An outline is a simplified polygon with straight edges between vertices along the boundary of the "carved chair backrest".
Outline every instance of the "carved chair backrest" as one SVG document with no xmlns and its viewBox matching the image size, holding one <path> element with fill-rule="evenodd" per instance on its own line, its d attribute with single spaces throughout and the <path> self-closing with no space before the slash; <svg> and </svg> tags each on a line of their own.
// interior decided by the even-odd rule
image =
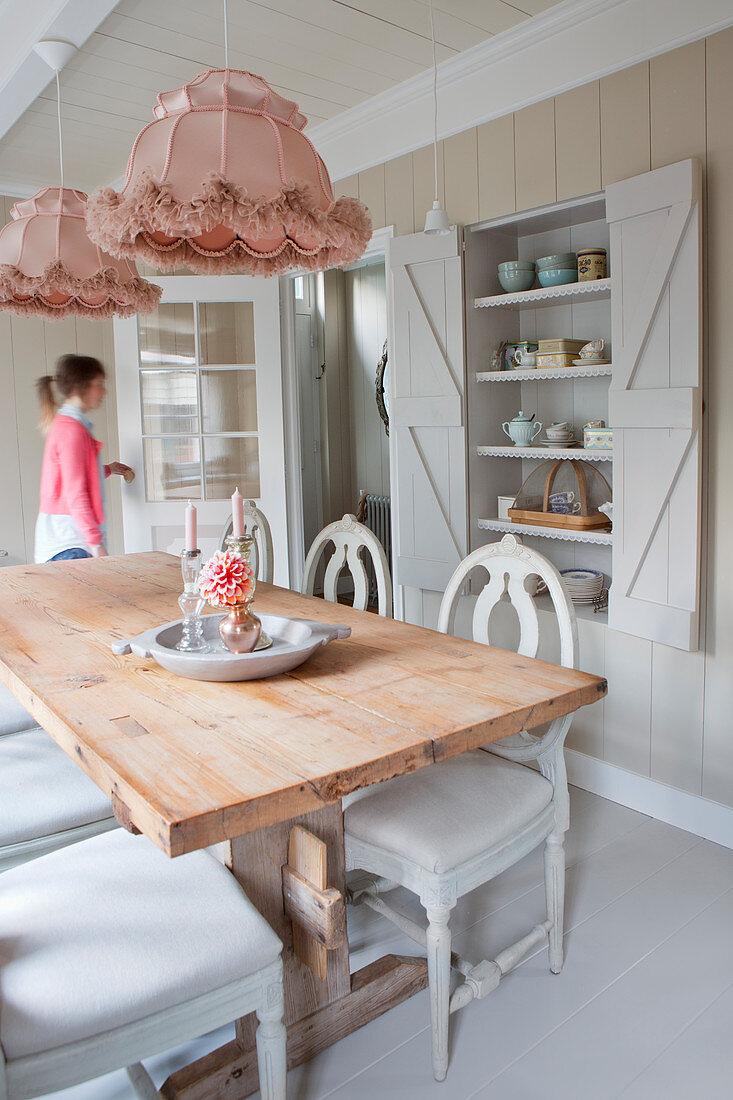
<svg viewBox="0 0 733 1100">
<path fill-rule="evenodd" d="M 520 626 L 519 654 L 536 657 L 539 644 L 539 619 L 534 601 L 525 586 L 528 576 L 538 575 L 546 585 L 556 613 L 560 639 L 560 664 L 576 669 L 578 657 L 578 636 L 576 615 L 569 595 L 555 566 L 540 554 L 519 543 L 513 535 L 507 534 L 499 541 L 476 550 L 461 562 L 448 583 L 439 611 L 438 630 L 444 633 L 452 632 L 458 603 L 465 582 L 472 570 L 480 566 L 489 573 L 489 580 L 477 598 L 473 616 L 472 635 L 475 641 L 490 644 L 490 619 L 492 610 L 506 592 L 516 611 Z M 569 825 L 569 801 L 563 747 L 573 717 L 571 713 L 554 719 L 543 733 L 537 736 L 525 731 L 485 746 L 488 751 L 511 761 L 526 764 L 537 760 L 541 773 L 552 783 L 557 826 L 564 831 Z"/>
<path fill-rule="evenodd" d="M 472 636 L 475 641 L 490 644 L 490 613 L 506 592 L 517 614 L 520 628 L 519 654 L 536 657 L 539 645 L 539 620 L 534 600 L 525 586 L 528 576 L 538 575 L 547 587 L 557 618 L 560 640 L 560 663 L 567 667 L 577 667 L 578 638 L 576 617 L 572 603 L 558 571 L 544 556 L 519 543 L 513 535 L 507 533 L 501 541 L 479 548 L 462 561 L 450 579 L 441 603 L 437 630 L 447 634 L 453 630 L 457 606 L 464 583 L 473 569 L 483 567 L 489 574 L 489 579 L 477 599 L 473 614 Z"/>
<path fill-rule="evenodd" d="M 254 539 L 252 567 L 258 580 L 268 583 L 273 583 L 273 543 L 270 525 L 264 513 L 258 508 L 253 500 L 245 500 L 243 504 L 244 520 L 244 531 Z M 230 515 L 224 528 L 220 540 L 219 550 L 226 550 L 225 539 L 232 534 L 232 516 Z"/>
<path fill-rule="evenodd" d="M 301 592 L 312 596 L 319 561 L 327 545 L 332 542 L 334 551 L 327 564 L 323 584 L 324 598 L 337 603 L 337 588 L 339 576 L 345 567 L 350 571 L 354 585 L 354 595 L 353 606 L 360 611 L 368 607 L 369 583 L 365 566 L 359 551 L 364 548 L 371 558 L 377 585 L 379 615 L 392 616 L 392 589 L 389 565 L 382 545 L 371 530 L 356 520 L 355 516 L 346 513 L 342 519 L 326 526 L 316 537 L 306 557 Z"/>
</svg>

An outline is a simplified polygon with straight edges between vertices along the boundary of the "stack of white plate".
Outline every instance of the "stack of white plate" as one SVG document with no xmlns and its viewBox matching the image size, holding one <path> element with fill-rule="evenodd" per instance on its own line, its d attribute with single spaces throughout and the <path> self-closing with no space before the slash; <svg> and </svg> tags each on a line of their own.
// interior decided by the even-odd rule
<svg viewBox="0 0 733 1100">
<path fill-rule="evenodd" d="M 574 604 L 591 605 L 596 598 L 600 596 L 604 585 L 604 574 L 598 571 L 587 569 L 569 569 L 560 571 L 562 578 Z"/>
</svg>

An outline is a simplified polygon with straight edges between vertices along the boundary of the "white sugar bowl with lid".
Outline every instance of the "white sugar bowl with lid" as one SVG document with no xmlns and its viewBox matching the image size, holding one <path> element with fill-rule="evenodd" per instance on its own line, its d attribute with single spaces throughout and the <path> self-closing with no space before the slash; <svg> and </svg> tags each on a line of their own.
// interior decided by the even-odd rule
<svg viewBox="0 0 733 1100">
<path fill-rule="evenodd" d="M 511 422 L 503 422 L 502 427 L 503 431 L 511 438 L 515 446 L 529 446 L 542 429 L 542 422 L 534 421 L 534 416 L 528 416 L 520 410 Z"/>
</svg>

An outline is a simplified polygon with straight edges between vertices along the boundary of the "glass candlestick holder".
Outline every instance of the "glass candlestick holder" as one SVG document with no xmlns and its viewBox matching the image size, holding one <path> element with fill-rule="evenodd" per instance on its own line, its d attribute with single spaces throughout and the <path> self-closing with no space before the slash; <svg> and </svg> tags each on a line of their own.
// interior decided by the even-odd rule
<svg viewBox="0 0 733 1100">
<path fill-rule="evenodd" d="M 177 600 L 184 617 L 181 638 L 175 649 L 185 652 L 202 652 L 208 648 L 204 640 L 201 613 L 206 601 L 200 594 L 198 584 L 202 561 L 201 550 L 183 550 L 181 554 L 181 569 L 184 586 L 183 592 Z"/>
</svg>

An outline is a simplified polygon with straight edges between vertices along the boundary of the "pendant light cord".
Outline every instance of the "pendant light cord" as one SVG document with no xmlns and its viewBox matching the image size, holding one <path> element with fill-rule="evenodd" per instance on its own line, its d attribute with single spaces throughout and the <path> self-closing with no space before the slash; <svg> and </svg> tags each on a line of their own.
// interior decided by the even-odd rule
<svg viewBox="0 0 733 1100">
<path fill-rule="evenodd" d="M 60 183 L 62 191 L 64 187 L 63 152 L 62 137 L 62 124 L 61 107 L 60 80 L 59 71 L 56 70 L 57 109 L 58 121 L 59 158 L 60 174 Z"/>
<path fill-rule="evenodd" d="M 431 36 L 432 44 L 433 66 L 433 90 L 434 112 L 434 177 L 435 193 L 434 197 L 436 202 L 439 200 L 438 189 L 438 153 L 437 149 L 438 139 L 438 109 L 436 45 L 434 23 L 434 19 L 433 0 L 430 0 L 429 5 Z"/>
<path fill-rule="evenodd" d="M 228 32 L 227 1 L 228 0 L 223 0 L 224 30 L 225 69 L 229 70 L 229 55 Z"/>
</svg>

